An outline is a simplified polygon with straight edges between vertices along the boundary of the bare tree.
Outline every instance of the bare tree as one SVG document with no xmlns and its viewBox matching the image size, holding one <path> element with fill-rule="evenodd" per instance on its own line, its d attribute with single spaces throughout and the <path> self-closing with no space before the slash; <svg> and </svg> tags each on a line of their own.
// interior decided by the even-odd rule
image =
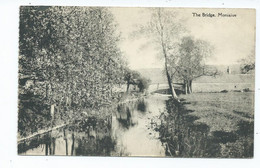
<svg viewBox="0 0 260 168">
<path fill-rule="evenodd" d="M 179 101 L 175 91 L 172 82 L 174 77 L 170 75 L 170 71 L 169 56 L 174 57 L 174 53 L 176 53 L 177 45 L 182 33 L 186 31 L 180 22 L 177 16 L 177 13 L 171 10 L 167 9 L 158 8 L 154 8 L 149 10 L 151 15 L 149 20 L 146 25 L 141 27 L 138 34 L 142 34 L 147 36 L 155 46 L 158 50 L 158 54 L 163 57 L 164 61 L 165 72 L 170 90 L 172 95 L 173 99 Z"/>
</svg>

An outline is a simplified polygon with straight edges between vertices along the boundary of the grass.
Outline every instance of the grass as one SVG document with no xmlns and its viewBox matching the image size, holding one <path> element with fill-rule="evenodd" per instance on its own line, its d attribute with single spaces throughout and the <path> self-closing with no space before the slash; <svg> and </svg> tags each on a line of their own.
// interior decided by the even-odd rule
<svg viewBox="0 0 260 168">
<path fill-rule="evenodd" d="M 224 93 L 194 93 L 187 95 L 180 95 L 181 100 L 181 104 L 173 103 L 175 102 L 170 99 L 166 101 L 166 110 L 160 115 L 161 125 L 157 128 L 160 133 L 160 138 L 162 142 L 167 144 L 166 149 L 166 155 L 173 157 L 218 158 L 253 158 L 254 138 L 254 92 L 232 92 L 228 91 Z"/>
<path fill-rule="evenodd" d="M 226 93 L 195 93 L 187 95 L 181 95 L 180 97 L 183 101 L 183 103 L 186 109 L 192 111 L 192 112 L 188 114 L 199 118 L 194 123 L 203 123 L 209 126 L 211 133 L 215 131 L 221 131 L 228 132 L 237 131 L 239 128 L 238 124 L 241 122 L 252 122 L 254 119 L 254 92 L 228 92 Z"/>
<path fill-rule="evenodd" d="M 235 83 L 239 84 L 244 83 L 254 83 L 254 74 L 222 74 L 224 75 L 219 75 L 215 77 L 213 76 L 203 76 L 194 80 L 193 82 L 196 83 Z"/>
</svg>

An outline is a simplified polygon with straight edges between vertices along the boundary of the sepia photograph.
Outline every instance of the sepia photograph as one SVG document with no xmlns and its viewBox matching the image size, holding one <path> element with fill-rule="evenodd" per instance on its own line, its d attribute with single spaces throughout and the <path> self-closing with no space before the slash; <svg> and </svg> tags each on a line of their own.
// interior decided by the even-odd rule
<svg viewBox="0 0 260 168">
<path fill-rule="evenodd" d="M 187 158 L 254 158 L 255 70 L 256 16 L 256 10 L 247 8 L 188 8 L 166 7 L 133 7 L 53 6 L 19 6 L 19 32 L 18 75 L 17 155 L 22 156 L 85 156 L 142 157 Z"/>
</svg>

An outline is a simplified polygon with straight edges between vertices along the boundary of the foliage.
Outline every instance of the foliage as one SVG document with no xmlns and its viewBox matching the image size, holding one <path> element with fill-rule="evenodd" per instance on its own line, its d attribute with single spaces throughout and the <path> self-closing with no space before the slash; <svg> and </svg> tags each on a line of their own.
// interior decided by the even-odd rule
<svg viewBox="0 0 260 168">
<path fill-rule="evenodd" d="M 141 26 L 139 31 L 135 33 L 136 37 L 139 33 L 140 34 L 144 35 L 149 38 L 154 45 L 154 47 L 158 50 L 158 54 L 164 59 L 166 76 L 170 90 L 174 99 L 177 99 L 177 96 L 175 92 L 174 88 L 172 84 L 172 78 L 169 73 L 169 57 L 175 57 L 175 55 L 177 51 L 177 44 L 180 38 L 186 30 L 182 25 L 177 13 L 171 10 L 160 8 L 152 8 L 150 11 L 150 18 L 148 22 L 143 26 Z"/>
<path fill-rule="evenodd" d="M 208 42 L 201 40 L 196 40 L 189 36 L 185 37 L 187 35 L 187 31 L 183 24 L 183 19 L 179 17 L 177 12 L 164 8 L 159 8 L 155 9 L 150 9 L 150 19 L 146 25 L 141 27 L 138 33 L 143 34 L 150 38 L 155 47 L 159 51 L 158 54 L 164 59 L 165 67 L 165 72 L 170 90 L 173 98 L 178 100 L 177 96 L 175 92 L 173 84 L 173 80 L 183 80 L 186 89 L 190 94 L 192 91 L 192 80 L 201 76 L 206 75 L 213 76 L 218 74 L 217 70 L 213 69 L 209 69 L 205 64 L 205 59 L 212 55 L 213 48 Z"/>
<path fill-rule="evenodd" d="M 27 109 L 24 105 L 26 101 L 30 101 L 36 96 L 41 97 L 41 105 L 31 102 L 30 106 L 41 106 L 48 112 L 51 104 L 61 107 L 66 107 L 66 111 L 89 107 L 96 108 L 105 104 L 111 103 L 111 99 L 114 95 L 112 88 L 115 84 L 123 81 L 123 77 L 124 61 L 122 60 L 121 53 L 118 47 L 119 36 L 116 32 L 116 25 L 113 17 L 110 11 L 106 8 L 80 7 L 20 7 L 20 14 L 19 61 L 19 77 L 20 81 L 19 90 L 20 95 L 26 95 L 32 93 L 28 100 L 20 99 L 19 108 L 19 113 L 25 113 Z M 21 84 L 24 79 L 34 80 L 33 84 L 29 90 L 25 90 L 25 86 Z"/>
<path fill-rule="evenodd" d="M 217 158 L 215 157 L 228 158 L 226 157 L 235 158 L 249 158 L 253 157 L 253 142 L 254 128 L 252 103 L 253 99 L 252 94 L 246 93 L 216 93 L 217 95 L 210 93 L 205 94 L 199 93 L 198 94 L 186 95 L 182 95 L 183 102 L 180 104 L 175 104 L 169 100 L 166 101 L 166 111 L 162 112 L 160 116 L 160 124 L 157 129 L 159 131 L 161 140 L 166 146 L 166 155 L 174 157 L 204 157 L 208 158 L 210 157 Z M 232 102 L 229 101 L 231 97 L 236 99 Z M 238 109 L 242 111 L 238 113 L 234 111 Z"/>
<path fill-rule="evenodd" d="M 248 56 L 247 58 L 240 60 L 240 65 L 241 63 L 240 68 L 240 70 L 242 74 L 246 74 L 253 70 L 255 70 L 255 55 L 253 51 L 248 55 Z"/>
<path fill-rule="evenodd" d="M 151 82 L 151 80 L 149 79 L 147 79 L 143 77 L 139 77 L 137 87 L 138 85 L 138 87 L 141 93 L 142 92 L 143 92 L 148 89 Z"/>
<path fill-rule="evenodd" d="M 129 90 L 130 85 L 136 85 L 139 89 L 140 92 L 144 92 L 147 88 L 148 90 L 149 84 L 150 86 L 151 80 L 149 79 L 144 78 L 146 77 L 140 76 L 142 75 L 138 72 L 134 70 L 130 70 L 129 68 L 126 68 L 124 72 L 124 80 L 126 81 L 127 85 L 127 93 Z"/>
<path fill-rule="evenodd" d="M 127 88 L 126 92 L 129 92 L 129 89 L 130 85 L 137 85 L 138 83 L 138 81 L 137 81 L 140 77 L 141 76 L 140 73 L 134 70 L 130 70 L 129 68 L 125 68 L 124 75 L 124 80 L 126 81 L 127 87 Z"/>
<path fill-rule="evenodd" d="M 193 37 L 189 36 L 185 36 L 187 37 L 183 37 L 180 43 L 178 48 L 179 52 L 178 52 L 177 56 L 174 57 L 169 59 L 170 69 L 171 67 L 171 76 L 174 76 L 179 79 L 184 81 L 186 93 L 191 93 L 192 91 L 191 87 L 192 83 L 192 80 L 202 76 L 214 76 L 218 74 L 217 70 L 215 69 L 210 68 L 205 65 L 205 61 L 207 58 L 212 56 L 213 48 L 208 42 L 201 40 L 195 40 Z"/>
</svg>

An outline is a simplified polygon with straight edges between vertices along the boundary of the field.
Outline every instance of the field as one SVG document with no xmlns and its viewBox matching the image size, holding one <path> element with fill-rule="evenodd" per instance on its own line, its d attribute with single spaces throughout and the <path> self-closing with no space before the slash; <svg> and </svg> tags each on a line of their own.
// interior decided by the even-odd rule
<svg viewBox="0 0 260 168">
<path fill-rule="evenodd" d="M 224 93 L 194 93 L 187 95 L 180 95 L 181 104 L 176 103 L 170 99 L 166 101 L 166 108 L 160 116 L 160 123 L 157 129 L 160 133 L 160 140 L 167 145 L 166 151 L 168 156 L 175 157 L 216 158 L 253 158 L 254 136 L 254 107 L 253 109 L 254 96 L 254 92 L 228 92 Z"/>
<path fill-rule="evenodd" d="M 223 90 L 234 91 L 243 91 L 243 89 L 248 89 L 252 91 L 254 90 L 254 75 L 250 74 L 224 74 L 226 75 L 215 76 L 217 77 L 204 76 L 197 79 L 193 81 L 193 86 L 192 84 L 193 92 L 219 92 Z"/>
<path fill-rule="evenodd" d="M 221 75 L 213 76 L 204 76 L 194 79 L 192 84 L 192 88 L 193 92 L 221 92 L 222 90 L 235 91 L 241 91 L 244 89 L 248 89 L 252 91 L 254 91 L 254 78 L 255 78 L 254 74 L 238 74 L 239 72 L 238 73 L 239 66 L 232 66 L 233 72 L 232 70 L 232 74 L 228 74 L 223 71 L 224 69 L 225 71 L 225 66 L 217 66 L 218 70 L 223 73 Z M 143 76 L 151 80 L 151 84 L 149 88 L 150 91 L 155 91 L 159 84 L 159 88 L 162 89 L 168 88 L 167 80 L 164 72 L 163 69 L 157 68 L 152 68 L 150 69 L 140 69 L 138 70 L 142 75 Z M 180 80 L 174 80 L 174 83 L 181 83 L 184 81 Z"/>
<path fill-rule="evenodd" d="M 226 93 L 195 93 L 188 95 L 181 95 L 181 97 L 185 102 L 185 108 L 193 112 L 188 114 L 200 118 L 194 122 L 207 124 L 210 128 L 210 132 L 217 131 L 222 131 L 229 132 L 238 130 L 239 125 L 238 124 L 242 122 L 247 122 L 251 123 L 254 119 L 254 92 L 230 92 Z"/>
<path fill-rule="evenodd" d="M 194 137 L 197 139 L 199 135 L 203 140 L 199 139 L 196 144 L 207 144 L 205 149 L 205 153 L 211 154 L 205 157 L 239 158 L 252 158 L 254 154 L 253 155 L 254 139 L 254 92 L 227 92 L 225 93 L 195 93 L 188 95 L 181 95 L 182 103 L 184 107 L 184 111 L 186 118 L 193 118 L 192 120 L 188 121 L 190 128 L 194 128 L 196 131 L 197 126 L 200 130 L 203 126 L 209 131 L 205 131 L 207 136 L 203 133 L 195 133 Z"/>
</svg>

